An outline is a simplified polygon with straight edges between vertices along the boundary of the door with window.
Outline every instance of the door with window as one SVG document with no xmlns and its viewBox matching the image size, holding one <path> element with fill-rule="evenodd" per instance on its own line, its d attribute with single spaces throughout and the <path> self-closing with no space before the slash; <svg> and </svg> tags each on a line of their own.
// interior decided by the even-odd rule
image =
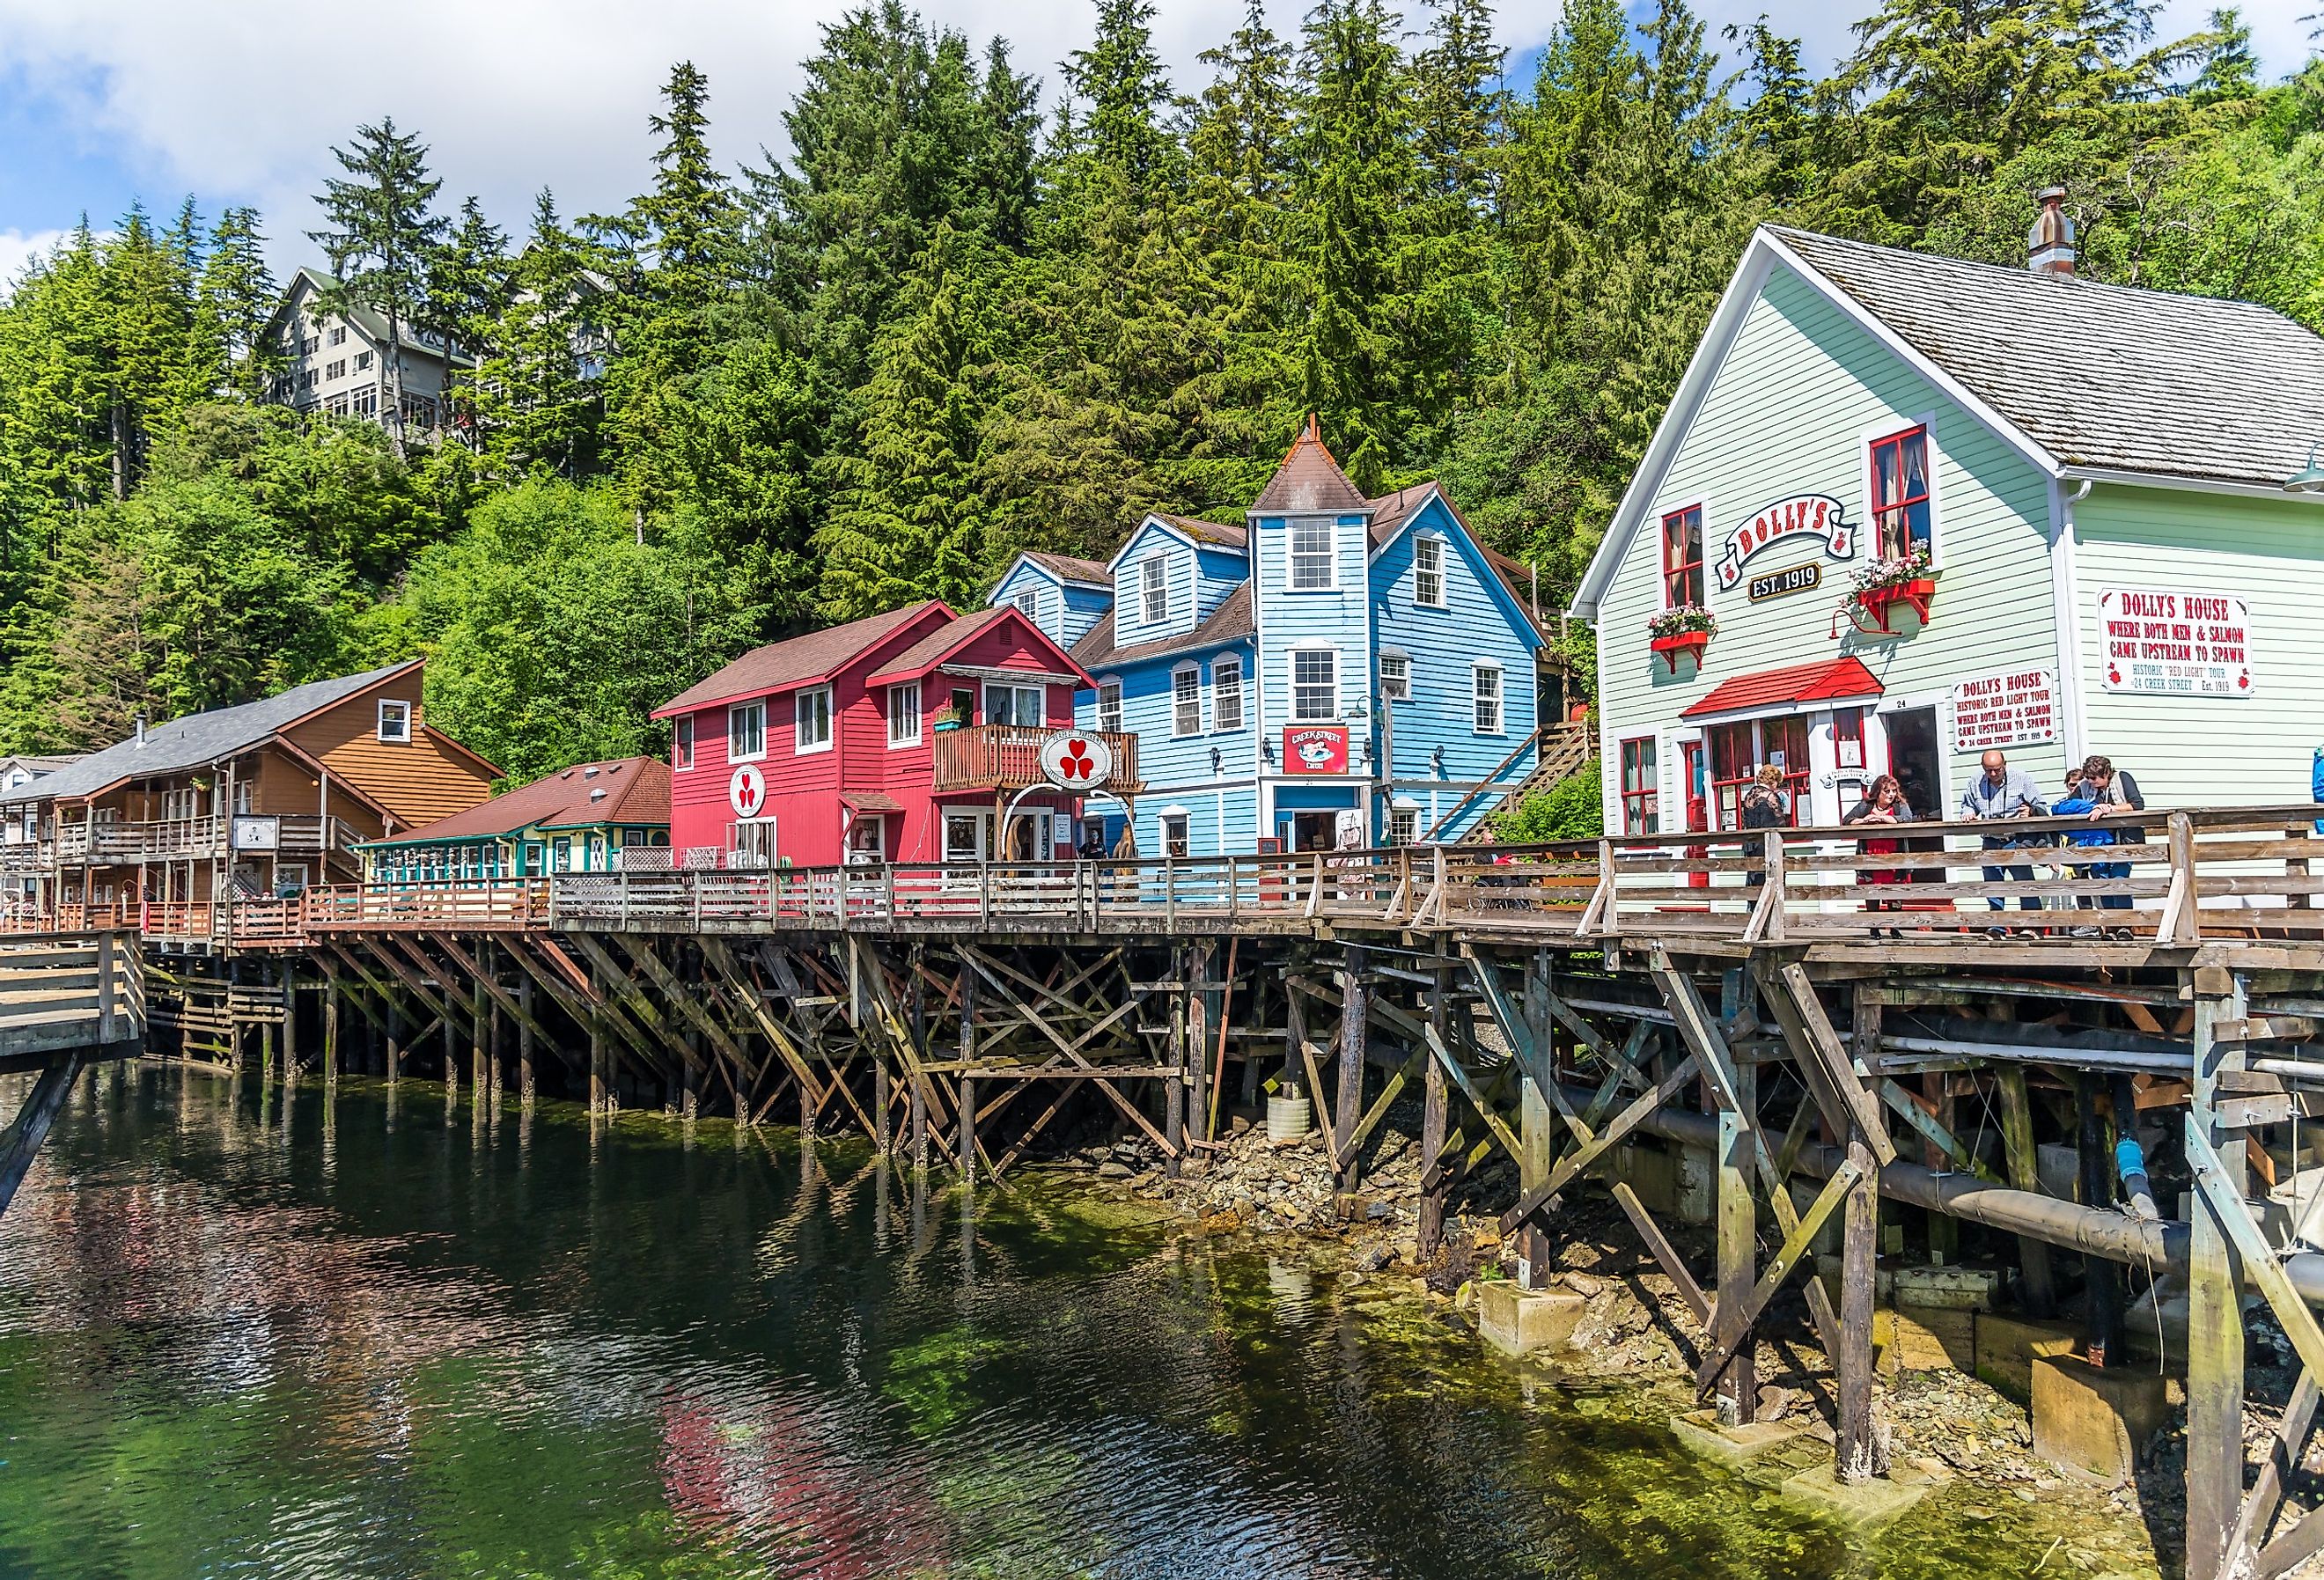
<svg viewBox="0 0 2324 1580">
<path fill-rule="evenodd" d="M 943 859 L 947 862 L 975 862 L 986 859 L 986 835 L 988 814 L 947 810 L 943 820 L 944 846 Z"/>
<path fill-rule="evenodd" d="M 1726 832 L 1740 829 L 1739 799 L 1762 765 L 1772 765 L 1782 771 L 1791 827 L 1798 826 L 1809 789 L 1808 720 L 1804 716 L 1788 716 L 1713 725 L 1705 733 L 1710 749 L 1711 799 L 1714 827 Z"/>
</svg>

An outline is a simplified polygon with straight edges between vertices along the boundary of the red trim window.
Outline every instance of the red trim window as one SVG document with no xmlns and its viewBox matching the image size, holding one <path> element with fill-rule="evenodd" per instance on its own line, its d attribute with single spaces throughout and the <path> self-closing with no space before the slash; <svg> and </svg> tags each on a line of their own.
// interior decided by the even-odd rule
<svg viewBox="0 0 2324 1580">
<path fill-rule="evenodd" d="M 1622 831 L 1626 836 L 1659 833 L 1659 783 L 1655 737 L 1647 736 L 1625 741 L 1620 744 L 1621 783 L 1620 798 Z"/>
<path fill-rule="evenodd" d="M 1704 605 L 1702 513 L 1698 505 L 1665 515 L 1662 524 L 1662 545 L 1665 608 Z"/>
<path fill-rule="evenodd" d="M 1930 550 L 1932 544 L 1932 516 L 1928 471 L 1927 429 L 1924 424 L 1869 443 L 1872 513 L 1879 559 L 1903 559 L 1914 550 Z"/>
</svg>

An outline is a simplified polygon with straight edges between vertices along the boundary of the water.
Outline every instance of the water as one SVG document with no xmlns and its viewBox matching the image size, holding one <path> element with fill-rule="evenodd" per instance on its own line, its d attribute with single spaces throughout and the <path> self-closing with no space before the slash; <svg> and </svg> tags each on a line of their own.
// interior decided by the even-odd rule
<svg viewBox="0 0 2324 1580">
<path fill-rule="evenodd" d="M 248 1089 L 171 1069 L 130 1067 L 85 1082 L 0 1229 L 0 1575 L 53 1576 L 1755 1576 L 2023 1575 L 2087 1525 L 1956 1485 L 1868 1543 L 1675 1450 L 1660 1423 L 1671 1396 L 1576 1384 L 1481 1356 L 1476 1341 L 1409 1297 L 1347 1287 L 1289 1252 L 1227 1252 L 1058 1185 L 921 1199 L 858 1150 L 797 1147 L 642 1117 L 599 1132 L 568 1108 L 482 1125 L 431 1086 L 344 1087 L 335 1111 L 302 1092 L 288 1116 Z"/>
</svg>

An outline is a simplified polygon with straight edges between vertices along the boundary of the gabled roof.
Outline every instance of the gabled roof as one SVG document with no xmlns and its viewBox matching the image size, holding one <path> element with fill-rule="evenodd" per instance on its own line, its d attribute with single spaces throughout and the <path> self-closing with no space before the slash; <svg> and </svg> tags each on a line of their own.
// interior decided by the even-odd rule
<svg viewBox="0 0 2324 1580">
<path fill-rule="evenodd" d="M 576 765 L 555 772 L 463 811 L 374 845 L 395 845 L 506 836 L 529 827 L 582 827 L 604 825 L 668 825 L 670 816 L 670 771 L 666 764 L 646 756 Z"/>
<path fill-rule="evenodd" d="M 1075 645 L 1071 653 L 1076 664 L 1093 677 L 1102 669 L 1223 645 L 1254 633 L 1250 585 L 1247 580 L 1231 590 L 1219 606 L 1190 633 L 1119 648 L 1114 644 L 1114 614 L 1110 609 Z"/>
<path fill-rule="evenodd" d="M 1437 502 L 1481 555 L 1525 624 L 1545 646 L 1551 640 L 1549 628 L 1533 609 L 1536 595 L 1532 567 L 1490 550 L 1479 537 L 1440 484 L 1432 480 L 1412 485 L 1367 502 L 1373 513 L 1368 533 L 1370 554 L 1377 558 L 1432 501 Z"/>
<path fill-rule="evenodd" d="M 654 711 L 651 716 L 661 717 L 733 698 L 755 696 L 821 681 L 934 610 L 950 621 L 954 611 L 939 600 L 927 600 L 900 608 L 758 648 L 737 659 Z"/>
<path fill-rule="evenodd" d="M 142 742 L 133 737 L 32 781 L 0 799 L 76 799 L 100 792 L 124 781 L 168 775 L 205 767 L 257 746 L 304 719 L 401 673 L 418 670 L 420 660 L 353 675 L 311 682 L 252 703 L 186 716 L 149 728 Z"/>
<path fill-rule="evenodd" d="M 1860 659 L 1847 656 L 1734 677 L 1723 681 L 1680 716 L 1684 718 L 1805 702 L 1880 696 L 1884 688 Z"/>
<path fill-rule="evenodd" d="M 1242 550 L 1248 547 L 1248 527 L 1241 523 L 1222 523 L 1157 512 L 1151 513 L 1151 517 L 1175 528 L 1201 546 Z"/>
<path fill-rule="evenodd" d="M 936 627 L 909 647 L 888 659 L 871 678 L 873 683 L 910 679 L 938 666 L 995 625 L 1014 622 L 1019 640 L 1024 645 L 1059 661 L 1065 670 L 1076 673 L 1076 680 L 1086 680 L 1065 651 L 1010 604 L 985 608 Z"/>
<path fill-rule="evenodd" d="M 1591 619 L 1641 524 L 1748 312 L 1774 268 L 1788 269 L 2049 476 L 2099 476 L 2135 483 L 2273 494 L 2306 462 L 2324 399 L 2324 340 L 2268 309 L 2244 302 L 2152 291 L 1881 247 L 1780 227 L 1756 232 L 1576 593 L 1572 613 Z"/>
<path fill-rule="evenodd" d="M 267 324 L 270 330 L 281 321 L 301 283 L 317 291 L 328 291 L 337 284 L 327 274 L 301 264 L 285 284 Z M 376 345 L 384 345 L 389 339 L 386 319 L 373 308 L 354 303 L 342 317 Z M 440 342 L 432 345 L 417 338 L 418 332 L 407 323 L 400 338 L 403 349 L 464 365 L 475 365 L 475 358 L 466 354 L 449 350 Z"/>
<path fill-rule="evenodd" d="M 1111 568 L 1104 563 L 1041 550 L 1027 550 L 1019 552 L 1016 559 L 1032 564 L 1064 583 L 1111 588 L 1112 582 Z M 1008 572 L 1004 572 L 1001 579 L 1006 581 Z"/>
<path fill-rule="evenodd" d="M 1350 481 L 1322 439 L 1315 418 L 1311 414 L 1306 427 L 1296 439 L 1277 470 L 1248 513 L 1253 515 L 1361 512 L 1370 504 Z"/>
</svg>

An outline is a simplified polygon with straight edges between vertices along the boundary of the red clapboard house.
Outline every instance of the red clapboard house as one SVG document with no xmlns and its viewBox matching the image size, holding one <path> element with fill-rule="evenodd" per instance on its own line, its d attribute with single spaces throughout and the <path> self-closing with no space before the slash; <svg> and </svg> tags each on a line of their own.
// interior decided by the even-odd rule
<svg viewBox="0 0 2324 1580">
<path fill-rule="evenodd" d="M 1030 789 L 1044 783 L 1038 753 L 1052 734 L 1073 731 L 1074 691 L 1094 684 L 1073 659 L 1010 605 L 964 616 L 934 600 L 753 650 L 654 712 L 672 725 L 672 844 L 678 865 L 695 868 L 832 865 L 847 859 L 907 861 L 1054 858 L 1073 853 L 1081 797 Z M 1135 787 L 1135 739 L 1111 735 L 1116 788 Z"/>
</svg>

